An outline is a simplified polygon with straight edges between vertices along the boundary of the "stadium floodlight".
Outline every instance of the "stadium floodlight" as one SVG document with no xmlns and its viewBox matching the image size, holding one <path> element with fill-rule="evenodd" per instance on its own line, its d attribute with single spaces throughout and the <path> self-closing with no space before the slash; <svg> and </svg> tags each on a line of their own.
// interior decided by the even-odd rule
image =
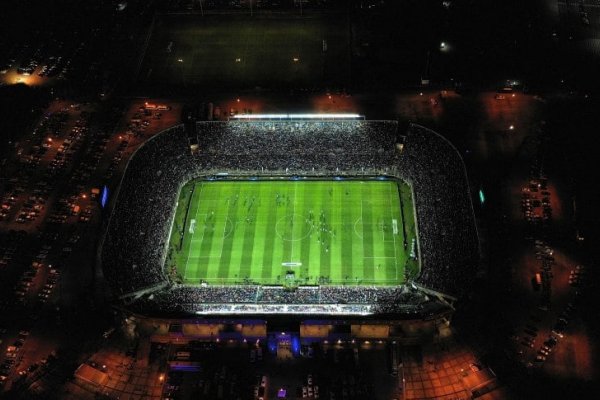
<svg viewBox="0 0 600 400">
<path fill-rule="evenodd" d="M 101 208 L 105 208 L 108 203 L 109 191 L 108 187 L 105 185 L 104 184 L 102 191 L 100 204 L 101 203 Z"/>
<path fill-rule="evenodd" d="M 365 117 L 359 114 L 349 113 L 309 113 L 287 114 L 254 114 L 234 115 L 233 118 L 240 120 L 272 119 L 279 119 L 283 120 L 290 119 L 354 119 L 363 118 Z"/>
</svg>

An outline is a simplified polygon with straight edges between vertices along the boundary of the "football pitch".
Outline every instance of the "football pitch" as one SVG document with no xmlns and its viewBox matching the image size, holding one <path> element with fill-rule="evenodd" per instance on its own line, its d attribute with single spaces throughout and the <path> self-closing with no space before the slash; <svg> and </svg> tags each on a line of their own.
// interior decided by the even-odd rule
<svg viewBox="0 0 600 400">
<path fill-rule="evenodd" d="M 397 285 L 403 283 L 408 275 L 418 275 L 418 263 L 415 256 L 416 230 L 411 189 L 406 183 L 394 180 L 278 180 L 248 181 L 224 180 L 217 181 L 195 180 L 185 185 L 180 194 L 170 239 L 170 249 L 167 264 L 171 273 L 185 284 L 234 284 L 253 283 L 292 286 L 309 284 L 354 285 Z"/>
<path fill-rule="evenodd" d="M 153 84 L 226 88 L 242 88 L 296 86 L 345 83 L 349 72 L 349 36 L 346 16 L 335 14 L 303 16 L 281 14 L 276 18 L 266 15 L 211 15 L 203 17 L 195 15 L 161 15 L 155 26 L 138 77 L 138 82 Z"/>
</svg>

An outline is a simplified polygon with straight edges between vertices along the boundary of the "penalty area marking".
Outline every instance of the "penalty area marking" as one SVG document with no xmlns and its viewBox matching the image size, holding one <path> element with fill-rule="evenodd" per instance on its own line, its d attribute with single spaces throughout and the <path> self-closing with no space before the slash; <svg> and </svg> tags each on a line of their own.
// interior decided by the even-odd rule
<svg viewBox="0 0 600 400">
<path fill-rule="evenodd" d="M 390 212 L 390 217 L 392 218 L 393 222 L 395 225 L 395 234 L 392 235 L 394 243 L 393 247 L 394 251 L 394 266 L 396 281 L 398 278 L 398 261 L 397 257 L 398 257 L 396 245 L 397 225 L 397 220 L 393 219 L 393 215 L 391 211 L 392 207 L 389 208 Z M 391 206 L 393 195 L 391 190 L 391 186 L 388 186 L 388 199 Z M 398 196 L 402 195 L 400 194 L 402 193 L 398 192 Z M 400 190 L 399 187 L 398 190 Z"/>
<path fill-rule="evenodd" d="M 225 217 L 225 223 L 223 231 L 222 238 L 224 239 L 230 235 L 233 232 L 234 228 L 234 224 L 229 217 Z M 206 230 L 206 225 L 203 227 L 205 228 L 200 231 L 202 232 L 202 236 L 198 238 L 197 237 L 197 241 L 202 241 L 204 237 Z M 204 216 L 204 220 L 209 214 L 203 213 L 201 214 L 197 214 L 196 217 L 198 218 Z M 195 233 L 193 232 L 190 230 L 191 233 Z"/>
<path fill-rule="evenodd" d="M 225 217 L 225 222 L 223 227 L 222 238 L 223 240 L 230 236 L 234 230 L 234 225 L 229 217 Z M 201 260 L 220 259 L 222 256 L 223 246 L 221 245 L 220 249 L 220 254 L 216 255 L 206 255 L 198 254 L 192 258 L 196 260 Z M 205 234 L 206 227 L 202 231 L 202 237 L 197 238 L 195 242 L 202 242 Z M 188 254 L 188 259 L 190 258 L 191 250 Z M 208 215 L 206 214 L 198 214 L 201 215 Z"/>
<path fill-rule="evenodd" d="M 383 228 L 380 229 L 382 236 L 382 241 L 391 243 L 393 242 L 394 251 L 395 255 L 393 256 L 363 256 L 363 259 L 394 259 L 394 267 L 397 271 L 397 262 L 398 264 L 396 249 L 396 244 L 395 237 L 393 237 L 393 240 L 385 240 L 385 232 Z M 362 234 L 359 233 L 358 226 L 362 220 L 362 216 L 357 218 L 354 224 L 354 234 L 362 240 L 364 239 Z"/>
<path fill-rule="evenodd" d="M 184 275 L 184 279 L 187 279 L 187 273 L 191 250 L 192 249 L 188 248 L 188 255 L 187 255 L 185 267 L 183 277 Z M 191 233 L 190 244 L 189 246 L 191 247 L 193 241 L 195 229 L 192 229 L 191 223 L 190 225 Z M 199 196 L 201 196 L 203 189 L 204 185 L 200 184 L 200 191 Z M 194 197 L 192 194 L 192 198 L 189 201 L 193 201 Z M 196 214 L 198 210 L 198 206 L 196 206 Z M 195 219 L 193 219 L 194 223 L 195 226 Z"/>
</svg>

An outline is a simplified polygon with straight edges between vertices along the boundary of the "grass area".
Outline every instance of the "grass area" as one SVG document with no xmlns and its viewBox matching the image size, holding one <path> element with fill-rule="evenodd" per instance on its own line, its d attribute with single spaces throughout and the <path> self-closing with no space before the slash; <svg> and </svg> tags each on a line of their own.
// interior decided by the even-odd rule
<svg viewBox="0 0 600 400">
<path fill-rule="evenodd" d="M 203 17 L 195 15 L 173 15 L 161 17 L 157 22 L 139 76 L 140 82 L 176 85 L 200 85 L 214 87 L 227 87 L 244 88 L 286 86 L 306 86 L 325 83 L 332 84 L 345 83 L 349 69 L 348 29 L 346 15 L 333 14 L 316 16 L 279 15 L 275 18 L 263 15 L 212 15 Z"/>
<path fill-rule="evenodd" d="M 215 181 L 197 180 L 187 184 L 181 191 L 170 241 L 169 265 L 171 273 L 186 283 L 236 284 L 247 282 L 288 285 L 317 284 L 396 285 L 405 282 L 407 270 L 410 276 L 418 273 L 418 263 L 413 254 L 416 237 L 414 213 L 411 191 L 407 184 L 393 180 L 346 180 L 342 181 L 302 180 Z"/>
</svg>

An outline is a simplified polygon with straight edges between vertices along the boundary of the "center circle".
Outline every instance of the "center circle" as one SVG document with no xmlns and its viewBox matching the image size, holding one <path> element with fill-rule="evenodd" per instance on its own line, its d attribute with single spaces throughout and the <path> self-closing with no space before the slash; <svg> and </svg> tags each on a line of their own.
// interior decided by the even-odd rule
<svg viewBox="0 0 600 400">
<path fill-rule="evenodd" d="M 229 218 L 230 217 L 226 217 L 225 224 L 223 231 L 223 238 L 225 238 L 229 236 L 233 231 L 234 226 L 232 222 Z"/>
<path fill-rule="evenodd" d="M 362 225 L 362 217 L 358 217 L 354 224 L 354 230 L 356 235 L 361 239 L 363 239 L 363 236 L 360 232 L 359 234 L 358 227 L 357 227 L 359 224 L 360 222 Z"/>
<path fill-rule="evenodd" d="M 294 213 L 283 216 L 276 222 L 276 233 L 283 241 L 299 241 L 309 236 L 312 229 L 312 226 L 309 220 L 302 215 Z M 293 232 L 300 230 L 295 234 Z"/>
</svg>

